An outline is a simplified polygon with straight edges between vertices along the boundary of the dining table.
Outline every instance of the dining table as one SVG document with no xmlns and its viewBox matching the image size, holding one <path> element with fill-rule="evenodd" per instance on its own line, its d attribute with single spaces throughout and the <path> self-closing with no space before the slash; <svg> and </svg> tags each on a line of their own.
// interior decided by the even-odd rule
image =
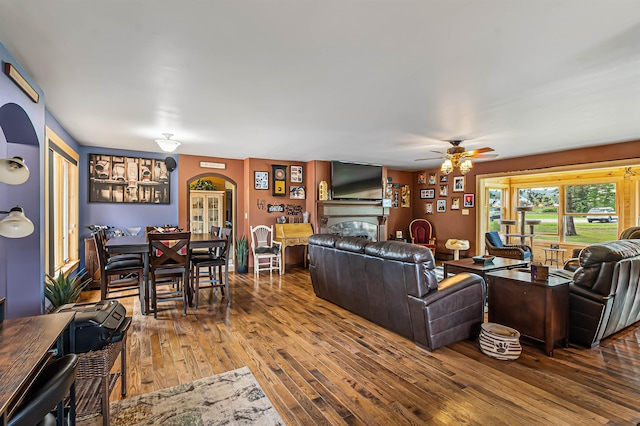
<svg viewBox="0 0 640 426">
<path fill-rule="evenodd" d="M 139 236 L 120 236 L 111 238 L 106 242 L 105 247 L 109 255 L 126 254 L 140 254 L 143 256 L 144 268 L 144 278 L 142 281 L 142 288 L 140 288 L 140 302 L 142 314 L 146 315 L 150 313 L 150 305 L 149 266 L 149 259 L 150 253 L 149 244 L 145 235 Z M 227 240 L 211 233 L 191 233 L 189 247 L 190 250 L 197 249 L 213 249 L 217 247 L 223 247 L 227 244 Z M 187 288 L 191 291 L 190 285 L 187 283 Z"/>
</svg>

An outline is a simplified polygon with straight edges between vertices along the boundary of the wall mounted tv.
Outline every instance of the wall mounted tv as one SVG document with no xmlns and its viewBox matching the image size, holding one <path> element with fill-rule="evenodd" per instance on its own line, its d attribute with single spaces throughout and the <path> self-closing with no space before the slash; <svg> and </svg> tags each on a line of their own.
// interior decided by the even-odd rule
<svg viewBox="0 0 640 426">
<path fill-rule="evenodd" d="M 378 165 L 345 162 L 339 161 L 332 161 L 332 177 L 331 181 L 332 189 L 332 198 L 335 200 L 348 199 L 371 200 L 381 200 L 383 197 L 382 172 L 382 166 Z"/>
</svg>

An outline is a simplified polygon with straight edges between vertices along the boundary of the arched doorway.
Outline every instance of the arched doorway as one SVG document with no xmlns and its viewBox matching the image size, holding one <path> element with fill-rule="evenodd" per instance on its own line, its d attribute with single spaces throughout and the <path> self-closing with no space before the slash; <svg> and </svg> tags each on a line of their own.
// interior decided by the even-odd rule
<svg viewBox="0 0 640 426">
<path fill-rule="evenodd" d="M 237 183 L 225 175 L 214 173 L 206 173 L 191 177 L 187 182 L 187 229 L 194 233 L 208 232 L 212 225 L 223 227 L 232 228 L 235 241 L 237 225 Z M 233 256 L 231 256 L 230 267 L 233 263 Z"/>
</svg>

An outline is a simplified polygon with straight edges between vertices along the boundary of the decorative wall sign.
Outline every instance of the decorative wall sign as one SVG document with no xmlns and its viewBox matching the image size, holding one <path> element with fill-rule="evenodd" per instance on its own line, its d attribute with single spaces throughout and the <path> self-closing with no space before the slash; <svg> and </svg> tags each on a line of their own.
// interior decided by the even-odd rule
<svg viewBox="0 0 640 426">
<path fill-rule="evenodd" d="M 89 202 L 124 203 L 170 204 L 170 174 L 163 159 L 153 159 L 93 154 L 89 154 Z"/>
<path fill-rule="evenodd" d="M 290 199 L 305 199 L 305 187 L 303 186 L 290 186 Z"/>
<path fill-rule="evenodd" d="M 39 99 L 39 93 L 31 85 L 18 71 L 11 63 L 4 63 L 4 72 L 34 103 L 38 103 Z"/>
<path fill-rule="evenodd" d="M 427 189 L 421 189 L 420 192 L 420 198 L 423 199 L 434 199 L 435 197 L 435 189 L 429 188 Z"/>
<path fill-rule="evenodd" d="M 290 171 L 290 179 L 291 183 L 302 183 L 303 181 L 303 170 L 302 166 L 291 166 Z"/>
<path fill-rule="evenodd" d="M 270 213 L 280 213 L 284 212 L 285 208 L 285 205 L 283 204 L 275 204 L 277 205 L 272 204 L 268 204 L 267 207 L 267 212 Z"/>
<path fill-rule="evenodd" d="M 464 198 L 463 205 L 465 207 L 474 207 L 474 201 L 475 195 L 473 194 L 464 194 Z"/>
<path fill-rule="evenodd" d="M 287 166 L 281 165 L 272 165 L 273 181 L 273 186 L 272 195 L 277 196 L 286 196 L 286 176 Z"/>
<path fill-rule="evenodd" d="M 254 187 L 257 190 L 268 190 L 269 187 L 268 182 L 268 172 L 259 171 L 255 171 L 257 172 L 254 172 L 254 176 L 255 180 Z"/>
<path fill-rule="evenodd" d="M 464 184 L 465 180 L 464 176 L 458 176 L 453 178 L 453 192 L 464 192 Z"/>
<path fill-rule="evenodd" d="M 437 212 L 446 212 L 446 200 L 437 200 Z"/>
</svg>

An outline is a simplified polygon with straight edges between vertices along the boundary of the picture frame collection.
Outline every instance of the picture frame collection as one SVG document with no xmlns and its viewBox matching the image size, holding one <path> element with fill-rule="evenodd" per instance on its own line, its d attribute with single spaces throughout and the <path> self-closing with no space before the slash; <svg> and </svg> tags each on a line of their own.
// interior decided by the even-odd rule
<svg viewBox="0 0 640 426">
<path fill-rule="evenodd" d="M 420 200 L 426 200 L 424 214 L 442 213 L 447 211 L 447 203 L 451 211 L 459 211 L 462 209 L 475 208 L 475 194 L 471 193 L 465 193 L 466 187 L 465 176 L 451 176 L 435 173 L 422 172 L 417 174 L 417 180 L 419 185 L 428 185 L 431 187 L 419 188 Z M 450 202 L 446 201 L 450 196 Z M 435 202 L 429 200 L 436 200 Z"/>
<path fill-rule="evenodd" d="M 271 176 L 269 171 L 254 171 L 254 190 L 268 190 L 271 188 L 273 196 L 286 196 L 288 192 L 290 199 L 303 200 L 306 198 L 305 185 L 292 185 L 303 183 L 303 166 L 294 165 L 290 166 L 282 165 L 272 165 Z M 287 170 L 289 173 L 289 189 L 287 192 Z"/>
</svg>

